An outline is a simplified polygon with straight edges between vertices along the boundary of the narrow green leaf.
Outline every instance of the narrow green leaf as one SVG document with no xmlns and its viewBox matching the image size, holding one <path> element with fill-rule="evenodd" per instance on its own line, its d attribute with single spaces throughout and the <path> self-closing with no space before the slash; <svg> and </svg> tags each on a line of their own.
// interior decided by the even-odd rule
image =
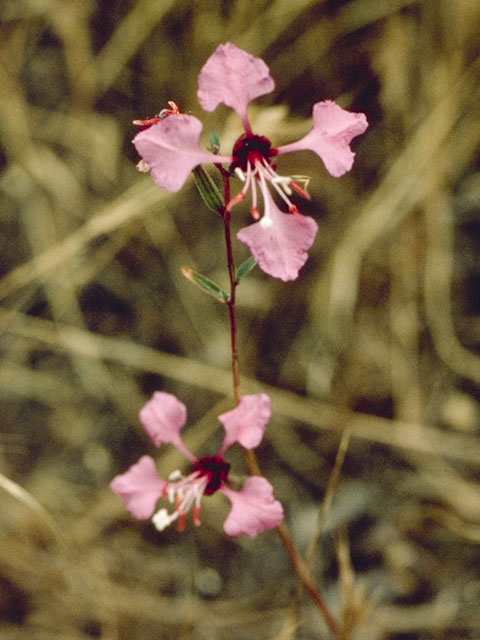
<svg viewBox="0 0 480 640">
<path fill-rule="evenodd" d="M 190 268 L 183 266 L 181 269 L 183 275 L 191 282 L 196 285 L 204 291 L 223 303 L 229 302 L 229 294 L 209 278 Z"/>
<path fill-rule="evenodd" d="M 237 283 L 243 278 L 255 267 L 257 263 L 254 257 L 251 256 L 241 264 L 236 270 L 235 276 Z"/>
<path fill-rule="evenodd" d="M 222 197 L 215 183 L 208 173 L 199 165 L 192 170 L 196 186 L 201 196 L 207 207 L 217 213 L 221 213 L 224 205 Z"/>
</svg>

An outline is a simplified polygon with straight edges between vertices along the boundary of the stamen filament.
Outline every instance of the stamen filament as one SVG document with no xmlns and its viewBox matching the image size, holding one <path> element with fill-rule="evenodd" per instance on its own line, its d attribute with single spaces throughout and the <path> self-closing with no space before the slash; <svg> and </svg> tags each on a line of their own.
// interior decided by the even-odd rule
<svg viewBox="0 0 480 640">
<path fill-rule="evenodd" d="M 288 177 L 279 176 L 264 159 L 263 161 L 263 165 L 261 168 L 262 173 L 268 173 L 268 178 L 274 188 L 279 195 L 287 205 L 288 207 L 292 206 L 292 203 L 288 196 L 292 195 L 292 191 L 288 185 L 292 180 Z"/>
</svg>

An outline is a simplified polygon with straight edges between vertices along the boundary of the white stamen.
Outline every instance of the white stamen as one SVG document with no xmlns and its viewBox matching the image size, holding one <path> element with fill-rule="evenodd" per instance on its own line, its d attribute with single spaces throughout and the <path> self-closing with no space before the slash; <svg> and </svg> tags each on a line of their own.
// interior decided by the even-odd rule
<svg viewBox="0 0 480 640">
<path fill-rule="evenodd" d="M 271 181 L 274 185 L 277 184 L 281 187 L 288 196 L 292 195 L 293 193 L 292 189 L 288 186 L 291 181 L 290 177 L 281 176 L 277 176 L 273 178 L 272 177 Z"/>
<path fill-rule="evenodd" d="M 152 522 L 158 531 L 162 531 L 172 523 L 178 516 L 177 512 L 174 512 L 170 515 L 164 507 L 154 514 L 152 518 Z"/>
<path fill-rule="evenodd" d="M 194 485 L 192 490 L 186 493 L 185 496 L 179 496 L 183 499 L 180 504 L 176 511 L 183 513 L 187 513 L 190 509 L 195 499 L 195 489 L 196 485 Z"/>
<path fill-rule="evenodd" d="M 169 474 L 168 479 L 171 481 L 177 481 L 183 479 L 184 477 L 180 470 L 175 470 Z"/>
<path fill-rule="evenodd" d="M 244 173 L 240 167 L 236 167 L 234 171 L 239 179 L 243 182 L 245 182 L 246 178 Z"/>
<path fill-rule="evenodd" d="M 208 479 L 207 476 L 202 476 L 197 483 L 195 483 L 193 491 L 194 494 L 197 502 L 203 495 L 208 483 Z"/>
</svg>

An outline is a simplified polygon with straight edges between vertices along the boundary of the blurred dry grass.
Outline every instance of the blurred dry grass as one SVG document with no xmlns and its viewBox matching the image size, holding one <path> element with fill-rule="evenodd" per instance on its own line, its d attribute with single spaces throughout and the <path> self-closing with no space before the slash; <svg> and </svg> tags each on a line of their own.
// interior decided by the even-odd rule
<svg viewBox="0 0 480 640">
<path fill-rule="evenodd" d="M 190 185 L 179 194 L 163 192 L 135 171 L 131 119 L 153 115 L 171 99 L 218 131 L 225 149 L 240 132 L 237 120 L 221 107 L 213 115 L 201 113 L 195 96 L 198 70 L 217 44 L 229 40 L 266 60 L 277 82 L 275 93 L 258 101 L 250 116 L 256 130 L 282 144 L 306 131 L 312 103 L 327 97 L 367 114 L 372 126 L 355 144 L 357 159 L 352 173 L 336 181 L 308 153 L 284 158 L 285 171 L 312 175 L 312 201 L 303 212 L 316 216 L 321 230 L 299 281 L 285 285 L 256 272 L 238 289 L 244 391 L 261 388 L 271 392 L 275 413 L 260 460 L 286 508 L 288 524 L 299 547 L 312 556 L 314 574 L 335 611 L 356 628 L 354 638 L 373 640 L 477 640 L 480 636 L 480 493 L 479 489 L 480 277 L 479 263 L 480 5 L 477 0 L 262 0 L 177 0 L 4 0 L 0 5 L 1 272 L 0 589 L 0 636 L 7 639 L 62 640 L 327 638 L 326 631 L 308 602 L 292 607 L 295 581 L 274 533 L 235 542 L 222 536 L 223 501 L 209 499 L 200 530 L 157 532 L 132 520 L 107 486 L 110 478 L 151 448 L 138 425 L 137 410 L 155 388 L 176 392 L 189 406 L 191 429 L 186 438 L 199 453 L 215 445 L 216 414 L 229 403 L 228 345 L 225 311 L 180 278 L 183 263 L 225 282 L 221 228 Z M 344 462 L 336 490 L 326 491 L 341 441 Z M 182 462 L 168 447 L 157 456 L 163 474 Z M 232 452 L 238 469 L 243 465 L 240 454 Z"/>
</svg>

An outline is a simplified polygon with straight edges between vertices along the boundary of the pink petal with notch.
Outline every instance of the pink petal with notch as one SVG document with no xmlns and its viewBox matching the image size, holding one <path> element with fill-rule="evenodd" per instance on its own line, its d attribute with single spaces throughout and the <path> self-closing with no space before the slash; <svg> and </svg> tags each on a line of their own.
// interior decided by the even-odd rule
<svg viewBox="0 0 480 640">
<path fill-rule="evenodd" d="M 335 177 L 339 177 L 351 169 L 355 155 L 349 145 L 353 138 L 363 133 L 369 127 L 365 114 L 346 111 L 334 102 L 328 100 L 314 104 L 313 110 L 313 126 L 309 133 L 298 141 L 277 148 L 279 154 L 302 150 L 311 150 L 321 158 L 330 174 Z"/>
<path fill-rule="evenodd" d="M 219 452 L 219 456 L 223 454 L 225 450 L 235 442 L 237 442 L 247 449 L 252 449 L 258 446 L 263 437 L 266 425 L 271 415 L 271 402 L 269 396 L 264 393 L 242 396 L 239 404 L 232 410 L 218 416 L 219 421 L 223 424 L 226 432 L 225 439 Z"/>
<path fill-rule="evenodd" d="M 184 114 L 171 114 L 136 135 L 133 142 L 139 154 L 145 161 L 150 169 L 152 177 L 157 185 L 173 192 L 179 191 L 184 184 L 193 168 L 203 163 L 231 163 L 232 157 L 215 155 L 201 149 L 199 145 L 200 136 L 203 125 L 196 117 Z"/>
<path fill-rule="evenodd" d="M 128 510 L 136 519 L 145 520 L 151 517 L 155 509 L 156 503 L 161 496 L 167 483 L 158 476 L 154 461 L 150 456 L 143 456 L 123 474 L 114 477 L 109 486 L 124 502 Z"/>
<path fill-rule="evenodd" d="M 247 246 L 263 271 L 268 274 L 284 281 L 288 281 L 296 279 L 300 270 L 305 263 L 308 257 L 307 251 L 313 243 L 318 229 L 316 222 L 312 218 L 298 213 L 284 213 L 278 208 L 269 192 L 265 190 L 264 194 L 265 208 L 265 215 L 260 221 L 242 229 L 237 234 L 237 238 Z"/>
<path fill-rule="evenodd" d="M 254 476 L 247 479 L 241 491 L 234 491 L 225 486 L 220 489 L 232 503 L 232 508 L 224 524 L 224 532 L 233 537 L 244 535 L 254 537 L 259 533 L 277 527 L 283 519 L 284 515 L 282 504 L 273 498 L 273 489 L 270 483 L 263 477 Z"/>
<path fill-rule="evenodd" d="M 197 460 L 188 450 L 181 439 L 180 432 L 187 420 L 187 411 L 185 405 L 177 399 L 174 395 L 164 392 L 157 391 L 153 395 L 140 411 L 139 416 L 141 421 L 153 443 L 158 447 L 163 443 L 169 443 L 175 446 L 179 450 L 192 462 Z"/>
<path fill-rule="evenodd" d="M 246 130 L 250 130 L 247 115 L 247 109 L 249 102 L 255 98 L 273 91 L 275 84 L 269 73 L 269 68 L 262 59 L 255 57 L 230 43 L 226 43 L 217 47 L 217 48 L 204 65 L 199 75 L 199 82 L 198 99 L 201 106 L 207 111 L 214 111 L 220 102 L 236 111 L 240 118 Z"/>
</svg>

